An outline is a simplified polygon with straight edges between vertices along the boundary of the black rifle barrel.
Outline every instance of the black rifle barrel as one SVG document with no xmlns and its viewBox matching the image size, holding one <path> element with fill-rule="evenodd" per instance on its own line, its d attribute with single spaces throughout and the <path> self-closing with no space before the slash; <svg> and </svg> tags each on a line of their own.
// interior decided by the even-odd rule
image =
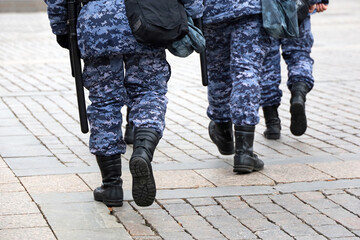
<svg viewBox="0 0 360 240">
<path fill-rule="evenodd" d="M 207 86 L 208 84 L 207 66 L 206 52 L 206 48 L 201 54 L 200 52 L 200 64 L 201 68 L 202 84 L 203 86 Z M 194 19 L 194 25 L 198 28 L 203 32 L 202 19 L 203 18 L 197 18 L 199 19 Z"/>
<path fill-rule="evenodd" d="M 77 40 L 76 26 L 77 24 L 77 18 L 80 7 L 78 2 L 75 0 L 67 0 L 68 13 L 69 35 L 70 41 L 69 39 L 70 45 L 70 61 L 72 70 L 72 74 L 75 79 L 76 91 L 77 95 L 77 99 L 79 114 L 81 130 L 83 133 L 87 133 L 89 131 L 87 119 L 86 107 L 84 94 L 82 72 L 80 54 L 78 47 Z"/>
</svg>

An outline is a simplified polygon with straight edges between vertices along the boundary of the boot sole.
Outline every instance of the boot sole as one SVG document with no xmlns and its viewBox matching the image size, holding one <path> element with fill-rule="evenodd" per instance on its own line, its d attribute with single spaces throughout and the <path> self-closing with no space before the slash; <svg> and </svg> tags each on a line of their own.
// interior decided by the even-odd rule
<svg viewBox="0 0 360 240">
<path fill-rule="evenodd" d="M 278 133 L 269 133 L 265 134 L 264 132 L 264 136 L 266 139 L 275 140 L 280 139 L 280 135 L 282 134 Z"/>
<path fill-rule="evenodd" d="M 250 173 L 255 171 L 259 171 L 263 169 L 263 167 L 261 168 L 255 168 L 250 166 L 244 165 L 236 165 L 238 166 L 234 166 L 233 171 L 234 172 L 242 174 Z"/>
<path fill-rule="evenodd" d="M 307 121 L 305 111 L 303 104 L 294 102 L 296 103 L 292 103 L 290 108 L 291 118 L 291 122 L 290 129 L 292 134 L 296 136 L 300 136 L 304 134 L 307 128 Z"/>
<path fill-rule="evenodd" d="M 138 206 L 150 206 L 154 202 L 156 194 L 156 187 L 154 178 L 152 172 L 152 170 L 144 159 L 137 157 L 135 157 L 130 160 L 130 166 L 129 166 L 133 181 L 132 188 L 132 195 L 135 202 Z"/>
<path fill-rule="evenodd" d="M 109 200 L 111 201 L 106 200 L 104 201 L 103 199 L 94 197 L 94 200 L 97 201 L 104 203 L 107 207 L 119 207 L 123 206 L 123 200 Z"/>
</svg>

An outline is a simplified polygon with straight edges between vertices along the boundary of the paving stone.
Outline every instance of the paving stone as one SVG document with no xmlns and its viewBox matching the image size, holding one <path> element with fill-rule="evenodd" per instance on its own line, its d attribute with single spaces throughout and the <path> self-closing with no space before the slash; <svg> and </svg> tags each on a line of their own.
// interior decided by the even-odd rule
<svg viewBox="0 0 360 240">
<path fill-rule="evenodd" d="M 37 145 L 41 144 L 39 140 L 34 136 L 29 134 L 30 135 L 14 136 L 0 136 L 0 144 L 4 146 L 10 147 L 14 147 L 18 146 L 19 147 L 25 145 Z"/>
<path fill-rule="evenodd" d="M 248 208 L 248 204 L 247 206 L 246 202 L 242 201 L 240 197 L 219 197 L 215 199 L 226 209 L 235 209 L 244 207 Z"/>
<path fill-rule="evenodd" d="M 294 214 L 314 213 L 318 213 L 318 211 L 310 206 L 303 203 L 298 199 L 294 196 L 290 194 L 285 194 L 283 195 L 278 195 L 270 196 L 270 197 L 273 201 L 287 210 Z"/>
<path fill-rule="evenodd" d="M 257 234 L 260 238 L 265 240 L 269 239 L 274 239 L 274 236 L 276 236 L 276 239 L 279 240 L 283 240 L 294 239 L 288 235 L 284 232 L 279 229 L 275 229 L 277 230 L 272 230 L 260 231 L 256 232 L 256 236 Z"/>
<path fill-rule="evenodd" d="M 289 235 L 294 236 L 305 236 L 318 235 L 312 228 L 307 225 L 302 223 L 297 223 L 299 224 L 294 224 L 286 225 L 282 226 L 283 230 L 286 231 Z"/>
<path fill-rule="evenodd" d="M 17 182 L 19 182 L 17 178 L 16 178 L 14 174 L 10 169 L 6 168 L 0 168 L 0 184 L 19 183 Z"/>
<path fill-rule="evenodd" d="M 57 239 L 52 232 L 49 227 L 38 227 L 34 228 L 22 228 L 21 230 L 17 229 L 0 229 L 0 239 L 17 239 L 36 240 L 40 239 L 45 240 L 53 240 Z"/>
<path fill-rule="evenodd" d="M 46 168 L 52 168 L 63 167 L 64 165 L 58 161 L 55 157 L 29 157 L 25 158 L 7 158 L 6 160 L 8 164 L 11 169 L 27 169 Z"/>
<path fill-rule="evenodd" d="M 27 190 L 32 194 L 36 193 L 57 192 L 75 192 L 88 191 L 90 190 L 86 184 L 76 175 L 51 175 L 47 176 L 43 176 L 23 177 L 19 178 Z"/>
<path fill-rule="evenodd" d="M 327 197 L 351 212 L 359 216 L 360 216 L 360 200 L 357 198 L 348 194 L 338 194 L 336 195 L 332 195 Z"/>
<path fill-rule="evenodd" d="M 354 196 L 360 197 L 360 188 L 355 188 L 357 189 L 347 189 L 346 191 L 350 193 L 351 194 L 356 195 Z"/>
<path fill-rule="evenodd" d="M 161 240 L 163 239 L 159 236 L 136 236 L 132 238 L 135 240 Z M 192 239 L 191 237 L 190 239 Z"/>
<path fill-rule="evenodd" d="M 179 204 L 185 204 L 186 202 L 182 199 L 162 199 L 158 200 L 158 203 L 161 205 Z"/>
<path fill-rule="evenodd" d="M 251 174 L 247 175 L 238 175 L 233 173 L 231 169 L 205 169 L 201 170 L 195 170 L 196 172 L 217 186 L 238 186 L 261 185 L 274 185 L 274 182 L 270 179 L 258 172 L 255 172 Z"/>
<path fill-rule="evenodd" d="M 325 196 L 337 194 L 344 194 L 345 192 L 344 190 L 340 189 L 335 189 L 327 190 L 329 189 L 325 189 L 321 191 Z"/>
<path fill-rule="evenodd" d="M 43 216 L 39 213 L 35 214 L 26 214 L 10 215 L 0 216 L 0 229 L 8 229 L 25 228 L 42 227 L 46 227 L 48 226 Z"/>
<path fill-rule="evenodd" d="M 338 179 L 345 179 L 360 178 L 360 161 L 347 161 L 345 162 L 340 162 L 322 163 L 318 163 L 310 164 L 311 166 L 320 170 Z"/>
<path fill-rule="evenodd" d="M 168 214 L 165 210 L 161 209 L 140 209 L 139 211 L 140 213 L 151 226 L 155 228 L 160 235 L 167 233 L 183 232 L 184 231 L 182 227 L 173 219 L 173 217 Z"/>
<path fill-rule="evenodd" d="M 345 237 L 350 237 L 355 236 L 345 228 L 340 225 L 336 224 L 338 225 L 328 225 L 318 226 L 314 226 L 315 230 L 316 230 L 322 234 L 326 237 L 330 238 Z"/>
<path fill-rule="evenodd" d="M 328 239 L 320 235 L 311 235 L 309 236 L 296 236 L 295 239 L 298 240 L 324 240 Z"/>
<path fill-rule="evenodd" d="M 134 210 L 128 202 L 124 202 L 123 206 L 121 207 L 114 208 L 114 214 L 124 226 L 129 233 L 133 236 L 154 236 L 156 235 L 151 229 L 149 226 L 147 226 L 145 221 L 139 213 Z"/>
<path fill-rule="evenodd" d="M 281 193 L 291 193 L 304 191 L 308 192 L 309 191 L 330 190 L 336 189 L 353 188 L 358 188 L 360 187 L 360 183 L 359 179 L 354 179 L 350 180 L 346 180 L 328 181 L 304 182 L 299 182 L 284 184 L 279 184 L 275 186 L 273 188 Z"/>
<path fill-rule="evenodd" d="M 176 217 L 176 219 L 183 227 L 185 229 L 196 239 L 220 238 L 223 238 L 223 236 L 201 217 L 197 215 L 193 215 L 189 216 L 182 216 Z"/>
<path fill-rule="evenodd" d="M 115 216 L 110 215 L 109 211 L 105 205 L 101 203 L 93 201 L 95 202 L 73 203 L 40 204 L 40 206 L 42 211 L 45 215 L 50 225 L 55 232 L 60 231 L 64 231 L 92 229 L 93 230 L 97 229 L 101 229 L 124 228 L 121 224 L 117 223 Z"/>
<path fill-rule="evenodd" d="M 263 194 L 269 194 L 275 192 L 273 188 L 269 186 L 228 186 L 224 187 L 213 187 L 209 188 L 187 189 L 163 190 L 157 190 L 157 199 L 167 199 L 188 198 L 209 197 L 232 196 L 246 195 Z"/>
<path fill-rule="evenodd" d="M 322 193 L 316 192 L 312 192 L 310 193 L 297 193 L 296 196 L 308 204 L 315 208 L 319 210 L 323 209 L 332 208 L 337 208 L 340 206 L 336 204 L 328 199 L 326 199 L 324 195 Z"/>
<path fill-rule="evenodd" d="M 253 196 L 242 196 L 242 199 L 246 201 L 246 202 L 250 204 L 251 203 L 272 203 L 272 201 L 268 196 L 264 195 L 255 195 Z"/>
<path fill-rule="evenodd" d="M 280 228 L 276 225 L 270 222 L 265 218 L 251 218 L 249 219 L 242 219 L 241 222 L 244 225 L 252 231 L 254 232 L 258 231 L 277 230 Z"/>
<path fill-rule="evenodd" d="M 28 135 L 30 134 L 29 130 L 28 130 L 23 126 L 19 124 L 20 125 L 12 126 L 0 127 L 0 136 L 17 136 Z"/>
<path fill-rule="evenodd" d="M 336 221 L 341 223 L 341 224 L 349 229 L 356 230 L 360 230 L 360 218 L 357 216 L 342 208 L 334 208 L 330 209 L 322 209 L 321 211 L 326 215 L 332 219 Z"/>
<path fill-rule="evenodd" d="M 58 238 L 66 240 L 81 239 L 96 240 L 100 239 L 119 240 L 117 239 L 131 240 L 132 238 L 124 229 L 120 228 L 107 228 L 106 230 L 102 229 L 93 229 L 65 230 L 59 230 L 55 232 Z"/>
<path fill-rule="evenodd" d="M 8 167 L 3 159 L 0 157 L 0 168 L 7 168 Z"/>
<path fill-rule="evenodd" d="M 180 232 L 170 232 L 172 233 L 167 232 L 161 233 L 161 235 L 162 239 L 167 240 L 176 240 L 180 239 L 189 240 L 193 240 L 193 236 L 192 238 L 190 234 L 189 234 L 184 231 Z M 148 240 L 147 238 L 144 239 Z"/>
<path fill-rule="evenodd" d="M 19 192 L 24 191 L 24 189 L 22 185 L 18 182 L 17 183 L 13 183 L 3 184 L 0 183 L 0 193 L 5 192 Z"/>
<path fill-rule="evenodd" d="M 296 217 L 290 213 L 286 212 L 281 212 L 283 213 L 275 213 L 265 214 L 265 215 L 270 221 L 275 223 L 280 226 L 289 225 L 301 224 L 302 222 Z"/>
<path fill-rule="evenodd" d="M 210 206 L 199 206 L 194 208 L 199 212 L 200 215 L 204 217 L 213 216 L 221 216 L 228 215 L 228 213 L 219 205 L 214 205 Z"/>
<path fill-rule="evenodd" d="M 0 204 L 0 215 L 22 214 L 27 214 L 38 213 L 40 212 L 36 205 L 31 199 L 27 193 L 28 192 L 3 192 L 1 193 Z"/>
<path fill-rule="evenodd" d="M 191 205 L 196 206 L 204 206 L 217 205 L 218 203 L 212 198 L 188 198 L 187 200 Z"/>
<path fill-rule="evenodd" d="M 164 205 L 165 209 L 174 217 L 180 216 L 197 215 L 196 211 L 193 208 L 190 204 L 185 204 L 185 203 L 183 204 L 174 204 Z"/>
<path fill-rule="evenodd" d="M 261 203 L 257 204 L 251 204 L 251 206 L 263 214 L 280 213 L 285 213 L 286 211 L 286 210 L 277 205 L 273 203 Z"/>
<path fill-rule="evenodd" d="M 296 216 L 298 217 L 308 224 L 312 226 L 332 225 L 336 225 L 335 221 L 326 216 L 326 215 L 318 213 L 319 214 L 301 214 Z"/>
<path fill-rule="evenodd" d="M 154 175 L 156 182 L 157 188 L 160 189 L 164 189 L 185 188 L 190 188 L 209 187 L 213 187 L 213 184 L 212 184 L 204 178 L 192 170 L 177 170 L 175 171 L 154 171 Z"/>
<path fill-rule="evenodd" d="M 52 156 L 52 153 L 48 150 L 42 145 L 22 145 L 21 147 L 21 151 L 19 151 L 18 147 L 10 146 L 5 147 L 0 149 L 0 153 L 3 158 L 14 157 L 28 157 L 35 156 L 33 157 L 40 156 Z"/>
<path fill-rule="evenodd" d="M 330 180 L 334 178 L 321 172 L 311 167 L 304 164 L 289 164 L 287 165 L 272 165 L 265 168 L 261 173 L 276 181 L 274 182 L 281 183 L 304 182 L 316 181 L 323 180 Z"/>
<path fill-rule="evenodd" d="M 40 204 L 57 203 L 75 203 L 80 202 L 78 203 L 85 202 L 94 202 L 93 193 L 92 191 L 89 191 L 85 192 L 63 192 L 57 193 L 59 192 L 42 193 L 38 193 L 32 194 L 32 197 L 36 203 Z"/>
<path fill-rule="evenodd" d="M 221 216 L 210 216 L 205 218 L 211 223 L 212 227 L 213 226 L 220 231 L 223 235 L 229 239 L 255 239 L 256 237 L 252 232 L 239 222 L 233 217 L 229 215 L 223 215 Z"/>
</svg>

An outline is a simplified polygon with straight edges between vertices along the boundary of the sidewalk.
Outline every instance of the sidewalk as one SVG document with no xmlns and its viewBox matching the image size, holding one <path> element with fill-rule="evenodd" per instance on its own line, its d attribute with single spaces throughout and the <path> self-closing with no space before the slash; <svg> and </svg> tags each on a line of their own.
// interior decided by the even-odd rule
<svg viewBox="0 0 360 240">
<path fill-rule="evenodd" d="M 128 167 L 128 161 L 132 149 L 130 145 L 123 158 L 123 175 L 125 194 L 124 207 L 114 209 L 114 214 L 110 215 L 105 206 L 93 200 L 92 190 L 100 184 L 101 178 L 95 159 L 88 151 L 88 136 L 81 133 L 78 118 L 74 81 L 70 73 L 68 53 L 57 45 L 45 12 L 29 13 L 0 13 L 0 236 L 0 240 L 31 239 L 37 240 L 56 239 L 62 240 L 89 239 L 134 239 L 139 240 L 186 239 L 297 239 L 301 240 L 334 239 L 360 240 L 360 5 L 358 0 L 342 1 L 332 1 L 329 11 L 312 16 L 312 25 L 315 41 L 312 56 L 315 60 L 314 72 L 315 86 L 307 98 L 308 129 L 305 135 L 296 137 L 290 134 L 289 93 L 284 80 L 282 87 L 284 98 L 279 110 L 282 122 L 282 138 L 276 141 L 267 140 L 261 135 L 265 128 L 263 118 L 257 128 L 254 150 L 265 161 L 265 170 L 247 175 L 235 175 L 232 171 L 232 156 L 221 156 L 208 136 L 207 127 L 209 121 L 206 115 L 207 100 L 205 87 L 201 86 L 199 56 L 194 54 L 185 59 L 168 56 L 172 69 L 168 95 L 169 102 L 166 120 L 166 130 L 155 154 L 153 168 L 158 190 L 156 202 L 148 208 L 139 208 L 131 199 L 131 178 Z M 286 80 L 286 66 L 283 64 L 283 79 Z"/>
</svg>

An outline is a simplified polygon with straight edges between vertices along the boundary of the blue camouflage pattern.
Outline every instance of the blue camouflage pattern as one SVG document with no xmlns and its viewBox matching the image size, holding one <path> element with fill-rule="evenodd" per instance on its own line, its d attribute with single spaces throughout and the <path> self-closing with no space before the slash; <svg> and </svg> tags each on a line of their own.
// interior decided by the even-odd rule
<svg viewBox="0 0 360 240">
<path fill-rule="evenodd" d="M 230 21 L 243 17 L 257 14 L 261 14 L 261 0 L 220 0 L 222 1 L 216 0 L 204 0 L 204 5 L 205 7 L 203 15 L 203 24 L 212 24 Z"/>
<path fill-rule="evenodd" d="M 165 113 L 168 100 L 165 95 L 167 92 L 167 82 L 170 77 L 170 67 L 166 60 L 165 50 L 158 50 L 148 54 L 132 54 L 112 56 L 89 59 L 84 59 L 84 70 L 83 75 L 85 88 L 89 89 L 89 98 L 91 102 L 87 109 L 91 132 L 89 142 L 90 152 L 96 155 L 107 156 L 125 153 L 126 145 L 123 139 L 121 126 L 122 120 L 121 108 L 127 103 L 132 107 L 129 116 L 129 121 L 132 121 L 136 127 L 150 128 L 154 129 L 162 136 L 165 125 Z M 126 70 L 124 74 L 124 67 Z"/>
<path fill-rule="evenodd" d="M 311 29 L 310 16 L 308 16 L 300 27 L 300 34 L 299 38 L 285 39 L 279 39 L 271 38 L 271 48 L 265 59 L 264 64 L 263 74 L 261 82 L 261 106 L 271 106 L 280 104 L 282 95 L 282 91 L 279 86 L 281 82 L 280 53 L 280 45 L 282 50 L 282 56 L 287 65 L 288 77 L 287 85 L 289 89 L 296 82 L 305 82 L 310 90 L 314 87 L 314 79 L 312 74 L 314 61 L 310 56 L 312 46 L 314 41 Z"/>
<path fill-rule="evenodd" d="M 100 57 L 120 54 L 141 53 L 151 53 L 155 48 L 137 42 L 132 33 L 126 15 L 124 0 L 97 0 L 88 2 L 81 10 L 78 19 L 77 26 L 78 42 L 80 53 L 82 58 L 89 58 Z M 48 7 L 48 14 L 53 33 L 57 35 L 62 34 L 66 34 L 68 31 L 66 24 L 67 14 L 66 0 L 44 0 Z M 194 18 L 202 16 L 203 9 L 202 0 L 182 0 L 186 9 Z"/>
<path fill-rule="evenodd" d="M 270 40 L 262 26 L 262 20 L 260 15 L 255 15 L 246 17 L 230 22 L 211 24 L 204 26 L 204 34 L 207 46 L 206 50 L 206 54 L 208 66 L 208 99 L 209 105 L 207 110 L 207 114 L 212 121 L 219 122 L 227 122 L 231 120 L 235 125 L 256 125 L 259 121 L 258 109 L 259 109 L 261 89 L 259 83 L 262 72 L 262 64 L 270 46 Z"/>
</svg>

